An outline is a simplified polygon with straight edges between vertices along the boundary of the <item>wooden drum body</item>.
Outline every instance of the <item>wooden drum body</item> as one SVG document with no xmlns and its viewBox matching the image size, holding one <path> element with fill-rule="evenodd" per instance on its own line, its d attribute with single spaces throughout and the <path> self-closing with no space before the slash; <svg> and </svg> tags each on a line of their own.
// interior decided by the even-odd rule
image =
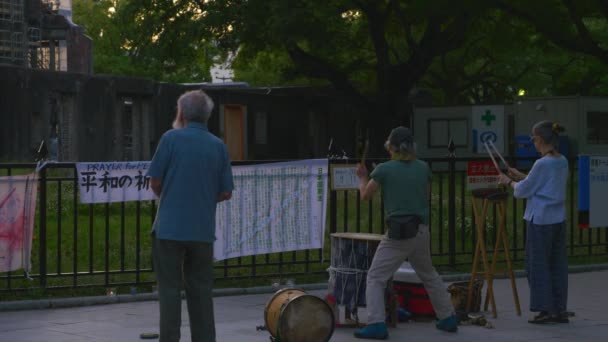
<svg viewBox="0 0 608 342">
<path fill-rule="evenodd" d="M 277 341 L 284 342 L 325 342 L 329 340 L 333 334 L 335 322 L 333 312 L 327 303 L 321 299 L 315 296 L 306 294 L 303 290 L 287 288 L 276 292 L 266 305 L 265 310 L 265 323 L 267 328 L 270 333 Z"/>
<path fill-rule="evenodd" d="M 332 292 L 338 304 L 344 305 L 347 311 L 356 312 L 356 307 L 365 305 L 366 280 L 367 272 L 371 265 L 376 250 L 383 236 L 379 234 L 359 233 L 335 233 L 331 235 L 331 256 L 330 279 L 330 292 Z"/>
</svg>

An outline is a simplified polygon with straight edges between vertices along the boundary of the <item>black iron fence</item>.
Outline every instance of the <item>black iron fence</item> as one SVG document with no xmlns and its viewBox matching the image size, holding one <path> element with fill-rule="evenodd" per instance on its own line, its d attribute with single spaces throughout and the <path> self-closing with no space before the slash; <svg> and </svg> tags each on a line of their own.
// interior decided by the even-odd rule
<svg viewBox="0 0 608 342">
<path fill-rule="evenodd" d="M 427 160 L 433 171 L 431 202 L 430 228 L 432 237 L 431 248 L 435 266 L 457 267 L 461 265 L 471 265 L 477 236 L 470 192 L 466 185 L 467 174 L 466 169 L 467 162 L 488 160 L 486 158 L 436 158 Z M 379 195 L 366 202 L 362 202 L 356 190 L 331 191 L 330 197 L 329 215 L 331 232 L 352 232 L 383 233 L 385 228 L 381 196 Z M 568 251 L 571 262 L 588 263 L 608 260 L 608 229 L 578 229 L 577 198 L 578 171 L 576 159 L 571 159 L 567 196 Z M 522 261 L 524 257 L 526 226 L 523 217 L 526 201 L 521 199 L 510 198 L 508 205 L 507 230 L 512 257 L 516 261 Z M 491 253 L 495 241 L 498 222 L 498 214 L 495 207 L 491 207 L 486 218 L 487 242 Z M 512 165 L 522 164 L 531 165 L 532 158 L 523 158 L 519 160 L 511 160 Z M 330 165 L 350 164 L 358 162 L 357 160 L 331 160 Z M 367 164 L 378 163 L 385 160 L 373 160 Z"/>
<path fill-rule="evenodd" d="M 20 271 L 0 274 L 0 292 L 31 290 L 38 291 L 72 288 L 134 286 L 153 285 L 154 279 L 150 251 L 150 232 L 156 209 L 154 201 L 98 204 L 81 204 L 79 200 L 76 168 L 74 163 L 48 164 L 40 173 L 37 213 L 32 255 L 33 270 L 28 278 Z M 217 286 L 242 287 L 273 283 L 282 279 L 298 277 L 324 279 L 330 258 L 329 235 L 336 232 L 357 232 L 384 233 L 383 205 L 380 193 L 369 201 L 361 202 L 358 190 L 330 190 L 328 201 L 328 217 L 324 249 L 308 250 L 241 257 L 217 262 L 214 269 Z M 432 237 L 431 248 L 435 265 L 441 267 L 466 269 L 471 263 L 477 236 L 470 194 L 466 187 L 466 163 L 472 158 L 427 159 L 433 171 L 430 226 Z M 579 263 L 594 263 L 608 261 L 608 229 L 577 229 L 576 201 L 577 177 L 576 161 L 571 159 L 568 189 L 568 251 L 571 261 Z M 525 243 L 524 200 L 509 199 L 507 229 L 512 256 L 515 262 L 523 260 Z M 0 175 L 14 175 L 32 172 L 36 164 L 14 164 L 0 164 Z M 489 252 L 494 244 L 498 217 L 494 207 L 486 219 Z M 329 160 L 330 168 L 346 163 L 353 164 L 359 160 Z M 383 160 L 372 160 L 368 163 L 379 162 Z"/>
</svg>

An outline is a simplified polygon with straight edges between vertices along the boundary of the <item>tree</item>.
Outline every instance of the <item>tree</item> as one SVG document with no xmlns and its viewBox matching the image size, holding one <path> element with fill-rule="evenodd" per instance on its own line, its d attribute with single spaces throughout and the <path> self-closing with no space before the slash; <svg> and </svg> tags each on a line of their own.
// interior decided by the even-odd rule
<svg viewBox="0 0 608 342">
<path fill-rule="evenodd" d="M 538 38 L 531 44 L 541 44 L 544 48 L 544 63 L 539 66 L 539 73 L 547 75 L 551 86 L 550 95 L 598 95 L 605 94 L 608 89 L 608 79 L 605 75 L 608 70 L 608 1 L 604 0 L 577 1 L 571 0 L 540 0 L 536 1 L 508 0 L 495 0 L 495 6 L 513 18 L 525 23 L 550 44 L 542 43 Z M 561 53 L 555 53 L 555 47 L 561 49 Z M 551 65 L 555 67 L 551 73 Z"/>
<path fill-rule="evenodd" d="M 542 0 L 533 2 L 518 0 L 496 0 L 497 7 L 509 13 L 526 21 L 553 43 L 563 48 L 577 53 L 581 52 L 595 57 L 608 65 L 608 49 L 606 45 L 608 41 L 607 24 L 608 8 L 608 1 L 602 0 L 579 1 L 569 0 Z"/>
<path fill-rule="evenodd" d="M 209 66 L 224 56 L 239 51 L 234 64 L 236 78 L 255 85 L 330 84 L 349 99 L 360 111 L 356 119 L 371 132 L 373 141 L 383 139 L 389 127 L 399 124 L 408 125 L 412 109 L 409 96 L 414 88 L 428 88 L 434 93 L 435 104 L 496 103 L 514 100 L 519 89 L 525 89 L 528 95 L 548 95 L 595 94 L 605 92 L 607 64 L 603 56 L 607 34 L 604 2 L 592 1 L 577 3 L 570 0 L 541 0 L 530 2 L 519 0 L 464 0 L 455 5 L 453 1 L 399 0 L 190 0 L 179 1 L 145 0 L 97 1 L 75 0 L 75 15 L 83 8 L 87 11 L 75 21 L 83 24 L 94 38 L 96 71 L 151 77 L 158 80 L 183 82 L 209 80 Z"/>
<path fill-rule="evenodd" d="M 161 81 L 184 82 L 211 81 L 209 70 L 217 50 L 207 38 L 206 31 L 200 27 L 201 11 L 189 1 L 125 0 L 118 1 L 114 0 L 74 0 L 74 21 L 84 27 L 93 40 L 94 48 L 94 68 L 96 72 L 146 77 Z"/>
<path fill-rule="evenodd" d="M 484 20 L 479 22 L 470 32 L 465 42 L 461 48 L 450 51 L 436 59 L 420 82 L 420 87 L 433 90 L 435 103 L 452 105 L 513 102 L 521 89 L 529 96 L 547 96 L 580 94 L 591 95 L 598 92 L 605 92 L 606 86 L 604 68 L 595 58 L 578 53 L 565 50 L 552 43 L 536 32 L 530 25 L 503 11 L 488 11 Z"/>
<path fill-rule="evenodd" d="M 93 1 L 85 0 L 77 0 L 73 2 L 73 18 L 74 22 L 83 27 L 85 31 L 91 38 L 93 42 L 93 59 L 95 72 L 102 73 L 130 74 L 134 74 L 133 67 L 129 65 L 129 61 L 121 46 L 120 32 L 117 25 L 113 24 L 113 2 L 108 0 Z"/>
<path fill-rule="evenodd" d="M 430 2 L 422 0 L 399 1 L 395 0 L 291 0 L 215 0 L 203 4 L 207 14 L 206 21 L 214 32 L 221 47 L 232 49 L 242 46 L 247 53 L 236 58 L 248 58 L 251 63 L 261 56 L 257 52 L 272 52 L 274 56 L 288 56 L 293 69 L 285 68 L 307 78 L 325 80 L 333 85 L 336 90 L 349 97 L 366 115 L 360 117 L 364 126 L 370 127 L 376 141 L 383 139 L 389 126 L 397 124 L 409 125 L 411 110 L 408 95 L 425 73 L 436 57 L 458 48 L 463 44 L 472 25 L 486 9 L 483 1 L 461 1 L 457 7 L 451 1 L 443 0 Z"/>
</svg>

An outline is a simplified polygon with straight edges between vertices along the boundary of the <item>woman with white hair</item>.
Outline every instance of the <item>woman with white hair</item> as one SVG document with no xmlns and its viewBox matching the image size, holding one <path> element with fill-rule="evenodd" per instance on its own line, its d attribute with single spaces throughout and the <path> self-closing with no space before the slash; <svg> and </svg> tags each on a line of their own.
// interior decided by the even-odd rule
<svg viewBox="0 0 608 342">
<path fill-rule="evenodd" d="M 455 333 L 458 328 L 458 322 L 454 314 L 454 308 L 445 286 L 432 264 L 430 251 L 429 214 L 428 200 L 430 193 L 431 171 L 427 163 L 416 158 L 415 144 L 410 129 L 403 127 L 398 127 L 392 130 L 384 146 L 392 157 L 390 161 L 378 165 L 369 176 L 365 165 L 360 164 L 356 171 L 360 181 L 360 192 L 362 200 L 369 200 L 381 186 L 388 229 L 386 235 L 380 243 L 376 251 L 370 268 L 367 274 L 366 303 L 368 315 L 368 325 L 356 331 L 354 337 L 369 339 L 388 339 L 388 332 L 385 322 L 385 305 L 384 294 L 388 281 L 399 268 L 405 259 L 409 259 L 411 265 L 427 291 L 438 319 L 436 325 L 438 329 Z"/>
</svg>

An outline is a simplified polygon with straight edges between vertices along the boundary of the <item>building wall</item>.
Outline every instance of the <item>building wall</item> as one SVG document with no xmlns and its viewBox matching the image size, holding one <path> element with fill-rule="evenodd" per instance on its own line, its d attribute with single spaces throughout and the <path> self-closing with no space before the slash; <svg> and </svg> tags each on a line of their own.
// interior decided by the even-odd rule
<svg viewBox="0 0 608 342">
<path fill-rule="evenodd" d="M 526 99 L 517 104 L 513 105 L 515 117 L 515 134 L 522 135 L 530 135 L 533 125 L 539 121 L 548 120 L 560 123 L 566 129 L 563 135 L 567 136 L 569 145 L 570 155 L 574 156 L 577 152 L 581 150 L 580 140 L 585 125 L 581 115 L 581 104 L 582 98 L 578 97 L 548 97 L 546 98 L 532 98 Z"/>
<path fill-rule="evenodd" d="M 450 136 L 445 132 L 437 132 L 431 131 L 429 124 L 429 120 L 466 120 L 466 131 L 460 130 L 452 133 L 461 136 L 466 136 L 466 146 L 457 146 L 456 152 L 458 157 L 465 156 L 473 156 L 471 130 L 472 130 L 471 121 L 471 106 L 447 106 L 445 107 L 430 107 L 416 108 L 413 121 L 413 132 L 417 147 L 418 156 L 425 158 L 434 158 L 445 157 L 448 153 L 448 145 Z M 445 140 L 443 146 L 438 143 L 441 139 Z M 431 141 L 436 142 L 431 145 Z"/>
<path fill-rule="evenodd" d="M 578 131 L 580 150 L 580 154 L 608 154 L 608 98 L 590 97 L 583 97 L 580 101 L 580 107 L 581 111 L 579 115 L 579 120 L 581 124 Z M 595 117 L 591 118 L 592 114 Z"/>
<path fill-rule="evenodd" d="M 608 132 L 605 128 L 608 124 L 608 97 L 583 97 L 573 96 L 567 97 L 525 98 L 514 104 L 505 105 L 505 118 L 504 133 L 506 138 L 504 155 L 509 156 L 514 154 L 516 143 L 514 139 L 516 135 L 530 135 L 532 126 L 539 121 L 546 120 L 559 122 L 566 129 L 563 134 L 567 139 L 569 156 L 573 157 L 579 154 L 608 154 Z M 472 157 L 481 155 L 473 153 L 471 131 L 471 106 L 456 106 L 454 107 L 424 107 L 415 109 L 414 122 L 414 135 L 417 142 L 419 155 L 424 158 L 437 157 L 442 157 L 447 154 L 447 143 L 449 136 L 443 132 L 433 132 L 429 130 L 429 120 L 438 119 L 451 119 L 468 118 L 467 131 L 459 134 L 468 134 L 469 143 L 465 146 L 457 147 L 456 152 L 457 157 Z M 432 137 L 436 139 L 446 138 L 446 147 L 430 147 L 428 141 Z M 591 134 L 594 138 L 588 138 Z"/>
<path fill-rule="evenodd" d="M 326 157 L 330 138 L 334 138 L 334 146 L 346 152 L 349 157 L 355 157 L 357 123 L 352 119 L 356 108 L 350 107 L 345 99 L 317 92 L 310 88 L 280 88 L 275 90 L 243 87 L 237 89 L 161 83 L 135 78 L 65 72 L 57 72 L 0 65 L 0 72 L 3 76 L 0 88 L 0 161 L 32 161 L 41 140 L 49 141 L 54 127 L 59 141 L 59 161 L 82 161 L 149 160 L 153 155 L 161 135 L 170 128 L 175 115 L 177 98 L 186 90 L 203 88 L 214 99 L 215 107 L 208 124 L 210 132 L 220 136 L 219 108 L 224 104 L 237 104 L 246 107 L 247 117 L 245 131 L 247 159 L 289 159 Z M 256 116 L 265 118 L 256 126 Z M 258 137 L 265 132 L 266 137 Z"/>
<path fill-rule="evenodd" d="M 169 127 L 174 114 L 175 102 L 182 90 L 180 86 L 130 78 L 105 76 L 92 76 L 74 73 L 36 70 L 19 67 L 0 66 L 0 72 L 3 76 L 3 81 L 0 85 L 0 119 L 3 123 L 0 127 L 0 160 L 29 161 L 34 160 L 34 152 L 43 138 L 47 143 L 55 126 L 59 141 L 59 161 L 100 161 L 124 159 L 124 102 L 128 97 L 132 102 L 131 126 L 133 137 L 133 151 L 131 157 L 135 159 L 150 159 L 159 138 Z"/>
</svg>

